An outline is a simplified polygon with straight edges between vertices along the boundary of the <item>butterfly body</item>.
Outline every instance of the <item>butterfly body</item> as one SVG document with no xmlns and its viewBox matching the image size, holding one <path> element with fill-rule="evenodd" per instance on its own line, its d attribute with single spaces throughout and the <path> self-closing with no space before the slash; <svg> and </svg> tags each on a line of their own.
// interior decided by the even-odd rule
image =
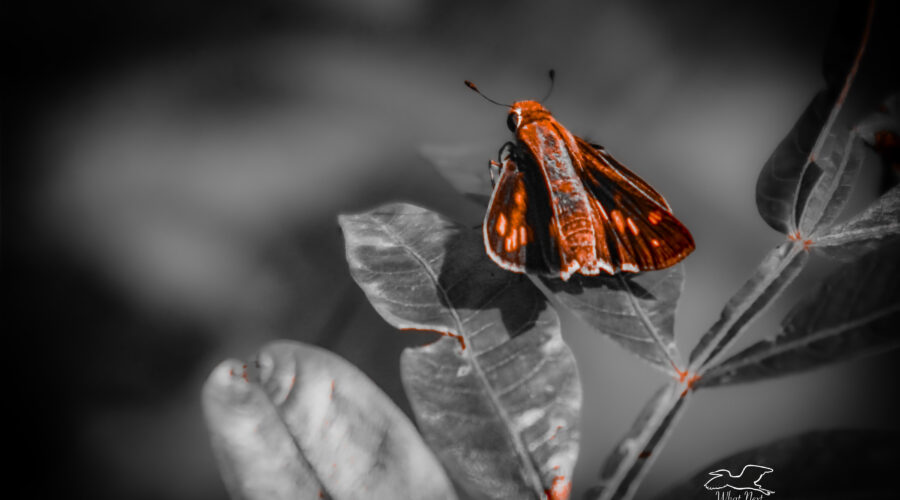
<svg viewBox="0 0 900 500">
<path fill-rule="evenodd" d="M 489 256 L 501 267 L 515 272 L 540 271 L 568 280 L 575 272 L 590 276 L 602 273 L 633 272 L 669 267 L 682 259 L 695 248 L 690 232 L 673 216 L 664 198 L 645 182 L 611 157 L 605 150 L 573 135 L 536 101 L 518 101 L 509 108 L 508 124 L 517 140 L 501 149 L 500 176 L 495 185 L 483 227 L 485 247 Z"/>
</svg>

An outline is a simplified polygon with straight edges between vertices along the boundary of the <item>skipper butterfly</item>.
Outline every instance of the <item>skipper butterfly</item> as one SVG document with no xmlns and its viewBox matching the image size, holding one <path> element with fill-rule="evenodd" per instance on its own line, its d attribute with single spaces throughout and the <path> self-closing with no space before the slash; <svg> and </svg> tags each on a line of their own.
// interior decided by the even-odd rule
<svg viewBox="0 0 900 500">
<path fill-rule="evenodd" d="M 602 147 L 573 135 L 539 102 L 525 99 L 506 106 L 483 95 L 474 84 L 466 80 L 465 84 L 490 102 L 510 108 L 506 123 L 515 136 L 515 142 L 508 142 L 500 149 L 499 162 L 492 161 L 490 167 L 493 189 L 483 226 L 484 246 L 489 257 L 502 268 L 515 272 L 537 271 L 567 280 L 576 272 L 588 276 L 663 269 L 678 263 L 694 250 L 695 244 L 689 231 L 674 215 L 666 200 L 646 182 L 615 159 Z M 551 89 L 554 73 L 550 71 Z"/>
</svg>

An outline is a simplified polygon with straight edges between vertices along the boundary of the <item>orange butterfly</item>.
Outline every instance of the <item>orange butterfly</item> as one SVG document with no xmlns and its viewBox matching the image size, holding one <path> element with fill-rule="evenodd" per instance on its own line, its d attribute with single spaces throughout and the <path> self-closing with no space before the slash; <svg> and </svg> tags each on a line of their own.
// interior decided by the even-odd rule
<svg viewBox="0 0 900 500">
<path fill-rule="evenodd" d="M 483 225 L 485 249 L 492 260 L 504 269 L 520 273 L 531 270 L 558 276 L 566 281 L 576 272 L 589 276 L 601 273 L 637 272 L 667 268 L 682 260 L 696 248 L 691 234 L 675 216 L 664 198 L 647 183 L 616 160 L 603 148 L 573 135 L 538 102 L 529 100 L 515 102 L 511 106 L 498 103 L 480 93 L 475 85 L 467 80 L 465 84 L 493 103 L 510 108 L 507 123 L 516 140 L 501 147 L 499 163 L 491 161 L 493 182 L 495 169 L 499 169 L 499 178 L 495 184 Z"/>
</svg>

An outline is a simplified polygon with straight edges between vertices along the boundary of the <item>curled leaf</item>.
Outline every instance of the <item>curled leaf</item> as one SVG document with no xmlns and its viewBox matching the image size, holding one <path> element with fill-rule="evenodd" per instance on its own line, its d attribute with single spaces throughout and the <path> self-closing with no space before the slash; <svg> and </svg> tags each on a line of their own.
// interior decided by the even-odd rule
<svg viewBox="0 0 900 500">
<path fill-rule="evenodd" d="M 814 248 L 831 257 L 845 260 L 854 258 L 882 245 L 888 244 L 900 239 L 900 186 L 895 186 L 882 196 L 864 211 L 851 219 L 830 229 L 823 235 L 813 240 Z"/>
<path fill-rule="evenodd" d="M 770 497 L 756 492 L 754 498 L 831 499 L 871 499 L 896 497 L 896 451 L 900 445 L 900 433 L 876 430 L 847 430 L 811 431 L 734 454 L 707 464 L 688 480 L 656 498 L 660 500 L 707 500 L 717 496 L 703 486 L 712 477 L 709 472 L 725 469 L 737 476 L 748 463 L 764 466 L 773 470 L 760 480 L 760 484 L 773 493 Z M 742 491 L 731 490 L 732 498 L 745 498 Z"/>
<path fill-rule="evenodd" d="M 232 499 L 266 499 L 315 498 L 324 488 L 313 470 L 306 462 L 301 451 L 294 443 L 290 432 L 266 393 L 258 384 L 252 384 L 243 379 L 244 365 L 238 360 L 228 360 L 214 369 L 204 387 L 204 409 L 214 451 L 224 483 Z"/>
<path fill-rule="evenodd" d="M 581 389 L 573 355 L 560 337 L 558 317 L 539 290 L 524 275 L 507 272 L 494 264 L 485 253 L 480 230 L 462 227 L 428 210 L 406 204 L 391 204 L 365 213 L 341 216 L 351 273 L 378 312 L 394 327 L 438 331 L 450 336 L 431 345 L 405 351 L 402 358 L 403 381 L 422 431 L 454 476 L 477 497 L 566 499 L 578 448 Z"/>
<path fill-rule="evenodd" d="M 212 439 L 212 445 L 231 498 L 251 499 L 312 498 L 356 499 L 373 498 L 407 498 L 452 499 L 456 496 L 441 466 L 401 410 L 357 368 L 328 351 L 294 342 L 281 341 L 266 345 L 250 365 L 229 359 L 215 368 L 204 386 L 203 395 L 204 411 Z"/>
<path fill-rule="evenodd" d="M 822 169 L 810 159 L 820 132 L 825 125 L 834 99 L 830 90 L 824 90 L 819 92 L 808 106 L 789 133 L 776 148 L 764 165 L 756 184 L 756 200 L 758 211 L 767 224 L 777 231 L 788 234 L 796 231 L 796 211 L 802 192 L 807 192 L 817 181 Z M 801 190 L 801 182 L 805 178 L 805 189 Z"/>
<path fill-rule="evenodd" d="M 681 360 L 674 339 L 674 317 L 676 305 L 684 286 L 684 266 L 680 264 L 664 270 L 637 274 L 619 274 L 612 276 L 586 277 L 576 274 L 567 283 L 559 279 L 541 278 L 543 283 L 563 305 L 599 332 L 608 336 L 628 350 L 667 373 L 674 375 Z"/>
<path fill-rule="evenodd" d="M 900 347 L 900 338 L 897 334 L 897 325 L 900 320 L 900 262 L 897 258 L 898 248 L 893 247 L 871 254 L 845 266 L 825 280 L 821 287 L 801 301 L 783 321 L 781 333 L 777 336 L 754 344 L 707 371 L 697 386 L 713 386 L 753 381 L 816 368 L 821 366 Z"/>
</svg>

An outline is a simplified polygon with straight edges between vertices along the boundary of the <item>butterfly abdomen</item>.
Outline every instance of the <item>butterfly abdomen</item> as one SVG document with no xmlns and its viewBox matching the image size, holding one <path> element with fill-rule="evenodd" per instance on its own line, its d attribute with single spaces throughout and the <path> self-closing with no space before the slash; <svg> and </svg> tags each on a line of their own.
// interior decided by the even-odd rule
<svg viewBox="0 0 900 500">
<path fill-rule="evenodd" d="M 560 130 L 553 118 L 546 118 L 530 126 L 523 126 L 517 135 L 521 147 L 535 158 L 540 158 L 542 178 L 553 210 L 552 224 L 557 226 L 552 235 L 556 240 L 554 244 L 558 245 L 562 251 L 559 256 L 561 275 L 565 278 L 580 268 L 594 275 L 599 269 L 597 262 L 597 236 L 595 232 L 595 223 L 592 218 L 591 199 L 575 169 L 571 149 L 574 139 Z"/>
</svg>

